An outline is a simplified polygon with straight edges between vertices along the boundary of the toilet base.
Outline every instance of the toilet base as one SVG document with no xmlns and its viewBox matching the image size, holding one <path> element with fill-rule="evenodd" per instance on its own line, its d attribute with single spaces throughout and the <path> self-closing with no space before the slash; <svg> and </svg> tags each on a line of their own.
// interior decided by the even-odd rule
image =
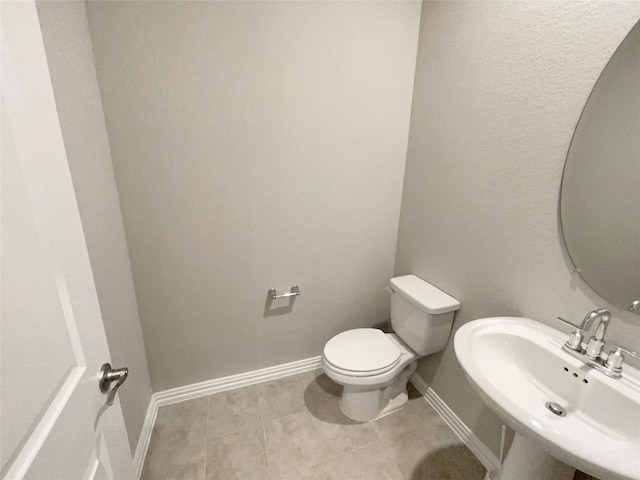
<svg viewBox="0 0 640 480">
<path fill-rule="evenodd" d="M 339 403 L 340 409 L 344 415 L 353 420 L 361 422 L 371 421 L 394 412 L 402 408 L 408 401 L 407 383 L 410 376 L 416 369 L 417 362 L 414 362 L 409 365 L 387 386 L 369 387 L 364 386 L 344 385 L 343 392 Z"/>
</svg>

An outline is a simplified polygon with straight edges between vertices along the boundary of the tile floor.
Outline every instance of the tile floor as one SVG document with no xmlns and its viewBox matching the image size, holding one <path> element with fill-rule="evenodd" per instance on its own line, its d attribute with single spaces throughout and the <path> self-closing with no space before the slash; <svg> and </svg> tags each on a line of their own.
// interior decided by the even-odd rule
<svg viewBox="0 0 640 480">
<path fill-rule="evenodd" d="M 159 408 L 142 475 L 143 480 L 431 480 L 483 480 L 485 469 L 413 387 L 410 388 L 410 401 L 402 410 L 370 423 L 357 423 L 345 417 L 339 410 L 338 404 L 341 388 L 318 370 Z"/>
</svg>

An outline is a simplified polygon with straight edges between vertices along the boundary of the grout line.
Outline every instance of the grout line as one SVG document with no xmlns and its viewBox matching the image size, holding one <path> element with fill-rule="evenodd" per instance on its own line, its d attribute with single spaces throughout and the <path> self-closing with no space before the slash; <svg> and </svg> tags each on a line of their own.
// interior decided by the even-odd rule
<svg viewBox="0 0 640 480">
<path fill-rule="evenodd" d="M 380 442 L 384 440 L 377 428 L 376 424 L 376 420 L 375 420 L 368 422 L 371 424 L 376 435 Z"/>
<path fill-rule="evenodd" d="M 405 475 L 403 474 L 397 461 L 395 457 L 396 456 L 391 455 L 391 444 L 390 440 L 391 436 L 386 439 L 382 440 L 383 446 L 384 446 L 386 451 L 387 451 L 388 457 L 387 457 L 394 466 L 402 479 L 410 480 L 411 479 L 406 479 Z"/>
<path fill-rule="evenodd" d="M 395 468 L 401 479 L 405 480 L 411 480 L 406 478 L 405 476 L 402 472 L 394 455 L 391 454 L 392 449 L 390 447 L 390 442 L 386 440 L 382 440 L 383 446 L 384 447 L 387 454 L 387 459 Z"/>
<path fill-rule="evenodd" d="M 218 431 L 212 432 L 212 438 L 216 439 L 221 438 L 241 432 L 250 429 L 255 429 L 259 423 L 262 423 L 262 417 L 260 409 L 260 405 L 258 405 L 258 413 L 260 414 L 261 420 L 260 422 L 256 422 L 246 425 L 236 426 L 232 425 L 228 431 L 224 431 L 221 433 Z M 216 396 L 230 393 L 245 389 L 250 389 L 258 386 L 254 385 L 249 385 L 247 386 L 242 386 L 231 390 L 227 390 L 209 395 L 209 409 L 211 410 L 210 402 L 212 397 Z M 259 401 L 259 390 L 256 389 L 256 394 Z"/>
<path fill-rule="evenodd" d="M 377 440 L 370 443 L 365 444 L 351 450 L 343 451 L 342 453 L 332 456 L 326 458 L 322 460 L 312 464 L 301 467 L 299 471 L 307 470 L 315 467 L 321 465 L 328 463 L 341 458 L 352 455 L 356 452 L 372 446 L 378 443 L 384 443 L 384 440 Z M 402 477 L 402 475 L 398 468 L 393 459 L 387 456 L 387 460 L 391 461 L 391 462 L 396 468 L 400 474 Z"/>
<path fill-rule="evenodd" d="M 210 405 L 211 396 L 207 396 L 207 417 L 205 425 L 205 438 L 204 461 L 204 467 L 203 480 L 206 480 L 207 457 L 208 455 L 208 439 L 209 427 Z"/>
<path fill-rule="evenodd" d="M 263 433 L 263 438 L 265 446 L 265 452 L 267 460 L 267 468 L 270 469 L 271 463 L 266 433 L 266 429 L 265 424 L 263 410 L 263 399 L 258 385 L 256 385 L 256 388 L 258 396 L 259 403 L 258 404 L 261 420 L 261 424 Z"/>
<path fill-rule="evenodd" d="M 266 429 L 264 423 L 262 425 L 263 436 L 265 445 L 265 452 L 267 460 L 267 468 L 270 469 L 271 467 L 271 463 L 268 445 L 266 433 Z"/>
<path fill-rule="evenodd" d="M 391 456 L 391 439 L 413 432 L 419 428 L 420 428 L 420 425 L 415 425 L 410 429 L 404 432 L 383 437 L 381 433 L 376 429 L 375 423 L 381 418 L 379 418 L 371 422 L 374 426 L 374 429 L 384 447 L 387 454 L 387 459 L 395 468 L 398 474 L 401 479 L 405 480 L 405 477 L 396 460 L 392 454 Z M 409 401 L 399 410 L 388 415 L 392 415 L 405 409 L 409 408 Z M 428 406 L 428 403 L 424 403 Z"/>
</svg>

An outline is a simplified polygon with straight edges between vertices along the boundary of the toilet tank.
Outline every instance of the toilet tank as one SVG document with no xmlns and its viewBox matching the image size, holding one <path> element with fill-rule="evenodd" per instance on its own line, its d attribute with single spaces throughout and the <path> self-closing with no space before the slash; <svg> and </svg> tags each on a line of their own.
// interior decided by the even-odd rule
<svg viewBox="0 0 640 480">
<path fill-rule="evenodd" d="M 391 298 L 391 324 L 396 334 L 416 353 L 423 356 L 444 350 L 447 343 L 452 326 L 454 314 L 460 307 L 460 302 L 429 283 L 413 275 L 407 275 L 399 277 L 392 278 L 390 282 Z"/>
</svg>

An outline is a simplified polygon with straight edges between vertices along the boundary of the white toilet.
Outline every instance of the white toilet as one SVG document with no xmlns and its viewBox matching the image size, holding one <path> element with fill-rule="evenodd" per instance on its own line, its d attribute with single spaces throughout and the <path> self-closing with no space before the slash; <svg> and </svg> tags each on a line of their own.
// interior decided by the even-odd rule
<svg viewBox="0 0 640 480">
<path fill-rule="evenodd" d="M 413 275 L 391 278 L 389 289 L 391 294 L 391 324 L 395 333 L 385 334 L 381 330 L 370 328 L 361 328 L 345 331 L 331 338 L 324 347 L 322 367 L 327 376 L 344 387 L 339 408 L 348 417 L 357 421 L 370 421 L 399 409 L 408 401 L 407 384 L 409 377 L 416 367 L 418 358 L 443 350 L 447 344 L 453 321 L 454 314 L 460 307 L 460 302 L 432 285 Z"/>
</svg>

